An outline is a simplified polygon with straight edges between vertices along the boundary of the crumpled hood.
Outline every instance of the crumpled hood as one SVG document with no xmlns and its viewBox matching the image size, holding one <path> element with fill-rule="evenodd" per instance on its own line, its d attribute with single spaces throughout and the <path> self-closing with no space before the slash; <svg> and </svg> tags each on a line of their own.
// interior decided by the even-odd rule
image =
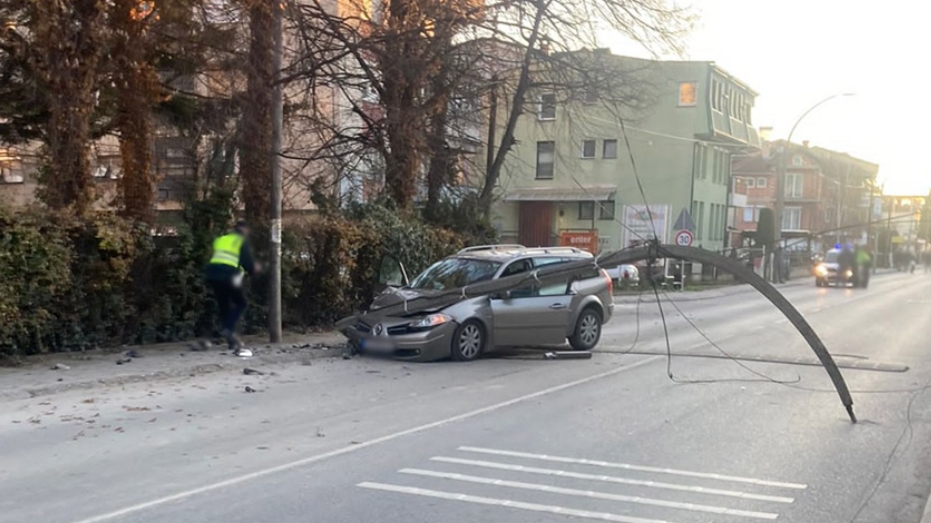
<svg viewBox="0 0 931 523">
<path fill-rule="evenodd" d="M 381 294 L 376 297 L 369 308 L 370 313 L 382 308 L 402 303 L 406 300 L 412 300 L 418 298 L 434 296 L 439 293 L 433 291 L 429 291 L 417 289 L 403 288 L 389 288 Z"/>
</svg>

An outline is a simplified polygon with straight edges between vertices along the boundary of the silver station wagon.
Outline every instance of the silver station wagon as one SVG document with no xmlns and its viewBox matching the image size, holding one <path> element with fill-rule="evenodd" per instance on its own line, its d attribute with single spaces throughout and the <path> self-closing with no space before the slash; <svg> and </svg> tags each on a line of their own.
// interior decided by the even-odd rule
<svg viewBox="0 0 931 523">
<path fill-rule="evenodd" d="M 404 315 L 379 313 L 379 309 L 420 297 L 424 297 L 490 280 L 512 276 L 549 266 L 592 258 L 590 253 L 573 248 L 527 248 L 517 245 L 492 245 L 465 249 L 432 265 L 410 282 L 402 265 L 389 258 L 384 262 L 378 280 L 386 289 L 374 300 L 368 312 L 339 321 L 338 327 L 357 352 L 378 354 L 403 359 L 430 361 L 448 358 L 460 361 L 474 360 L 487 351 L 500 347 L 555 346 L 568 342 L 576 350 L 590 350 L 598 344 L 603 326 L 611 318 L 614 307 L 612 278 L 602 269 L 593 266 L 567 275 L 542 277 L 505 292 L 466 298 L 441 308 Z"/>
</svg>

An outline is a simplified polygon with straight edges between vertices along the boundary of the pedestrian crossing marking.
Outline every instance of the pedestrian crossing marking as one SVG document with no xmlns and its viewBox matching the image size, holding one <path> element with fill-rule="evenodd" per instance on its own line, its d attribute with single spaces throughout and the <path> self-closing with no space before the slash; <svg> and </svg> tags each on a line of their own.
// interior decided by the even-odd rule
<svg viewBox="0 0 931 523">
<path fill-rule="evenodd" d="M 776 496 L 757 494 L 740 491 L 653 481 L 649 480 L 640 480 L 614 476 L 583 473 L 553 469 L 541 468 L 476 460 L 445 457 L 432 457 L 432 461 L 527 473 L 620 484 L 713 495 L 761 501 L 784 503 L 792 503 L 794 498 L 782 496 Z"/>
<path fill-rule="evenodd" d="M 536 491 L 573 496 L 663 507 L 725 515 L 746 517 L 772 520 L 777 518 L 779 514 L 773 513 L 731 509 L 724 507 L 692 503 L 676 502 L 636 496 L 632 496 L 599 492 L 504 480 L 452 473 L 448 473 L 417 469 L 401 469 L 399 473 L 424 476 L 473 483 Z"/>
<path fill-rule="evenodd" d="M 467 446 L 457 448 L 460 457 L 436 456 L 429 458 L 430 463 L 448 465 L 439 469 L 431 467 L 408 467 L 400 469 L 398 478 L 408 478 L 397 483 L 364 481 L 356 485 L 361 488 L 385 492 L 565 516 L 576 518 L 624 523 L 688 523 L 689 518 L 677 519 L 686 515 L 712 517 L 736 521 L 740 518 L 772 521 L 780 517 L 775 507 L 793 503 L 796 499 L 784 494 L 807 489 L 805 484 L 729 475 L 552 455 Z M 534 460 L 539 462 L 575 465 L 573 470 L 522 465 L 519 460 Z M 684 479 L 680 482 L 655 481 L 637 474 L 664 474 Z M 599 508 L 620 507 L 614 512 L 586 509 L 593 507 L 573 506 L 586 501 L 600 504 Z M 600 473 L 599 469 L 626 470 L 625 477 Z M 634 487 L 634 492 L 613 491 L 608 485 Z M 462 492 L 437 488 L 441 485 L 460 485 Z M 742 506 L 725 506 L 727 500 L 740 500 Z M 487 459 L 468 459 L 470 454 L 482 454 Z M 654 497 L 645 489 L 657 489 L 658 496 Z M 743 491 L 740 486 L 755 487 L 754 491 Z M 565 500 L 569 507 L 557 503 L 550 500 Z M 593 484 L 601 484 L 604 488 L 594 489 Z M 469 489 L 485 489 L 472 494 Z M 677 521 L 657 518 L 667 518 L 667 513 Z M 456 470 L 464 466 L 472 471 Z M 769 504 L 765 506 L 750 506 L 761 503 Z M 709 496 L 699 500 L 696 495 Z M 496 457 L 505 459 L 492 461 Z"/>
<path fill-rule="evenodd" d="M 661 520 L 627 516 L 609 513 L 587 511 L 552 505 L 548 505 L 462 494 L 426 489 L 370 482 L 364 482 L 357 485 L 362 488 L 415 495 L 486 505 L 499 506 L 510 508 L 590 519 L 620 523 L 675 523 L 668 520 Z"/>
<path fill-rule="evenodd" d="M 465 446 L 460 446 L 459 451 L 538 460 L 563 463 L 588 465 L 606 468 L 615 468 L 641 472 L 648 472 L 741 483 L 781 488 L 802 490 L 807 488 L 807 485 L 802 484 L 771 481 L 761 479 L 673 469 L 635 465 L 594 460 L 570 458 L 557 456 Z"/>
</svg>

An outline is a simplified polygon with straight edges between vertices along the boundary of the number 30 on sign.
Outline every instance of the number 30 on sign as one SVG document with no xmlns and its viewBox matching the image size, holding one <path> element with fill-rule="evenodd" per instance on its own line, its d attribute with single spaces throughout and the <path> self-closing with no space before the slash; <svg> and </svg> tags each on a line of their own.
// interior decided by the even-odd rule
<svg viewBox="0 0 931 523">
<path fill-rule="evenodd" d="M 694 238 L 692 233 L 687 230 L 681 230 L 676 233 L 675 237 L 675 241 L 676 245 L 681 246 L 691 246 Z"/>
</svg>

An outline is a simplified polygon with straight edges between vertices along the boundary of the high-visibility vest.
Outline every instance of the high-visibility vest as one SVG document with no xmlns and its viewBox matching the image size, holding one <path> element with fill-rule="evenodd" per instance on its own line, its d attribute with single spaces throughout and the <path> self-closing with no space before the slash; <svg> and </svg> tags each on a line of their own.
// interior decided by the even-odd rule
<svg viewBox="0 0 931 523">
<path fill-rule="evenodd" d="M 213 254 L 209 263 L 212 264 L 232 266 L 236 268 L 240 268 L 240 255 L 244 239 L 242 235 L 236 233 L 232 233 L 220 237 L 213 241 Z"/>
</svg>

